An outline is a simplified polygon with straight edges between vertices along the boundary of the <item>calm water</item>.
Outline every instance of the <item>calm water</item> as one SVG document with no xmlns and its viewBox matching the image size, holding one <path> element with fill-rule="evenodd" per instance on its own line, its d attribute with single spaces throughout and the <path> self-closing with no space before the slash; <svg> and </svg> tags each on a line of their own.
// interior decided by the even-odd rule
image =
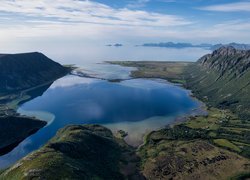
<svg viewBox="0 0 250 180">
<path fill-rule="evenodd" d="M 49 122 L 47 126 L 25 140 L 11 152 L 1 157 L 0 158 L 0 167 L 5 167 L 15 162 L 19 159 L 46 143 L 50 138 L 54 136 L 57 130 L 69 124 L 89 124 L 97 123 L 108 127 L 114 130 L 122 129 L 130 133 L 126 140 L 133 145 L 137 145 L 141 142 L 143 134 L 152 129 L 156 129 L 174 121 L 175 117 L 188 113 L 193 109 L 199 107 L 198 103 L 189 96 L 189 92 L 177 86 L 174 86 L 162 80 L 150 80 L 142 79 L 126 80 L 119 83 L 113 83 L 103 80 L 84 78 L 70 75 L 55 81 L 43 95 L 23 104 L 17 111 L 23 114 L 36 116 Z"/>
<path fill-rule="evenodd" d="M 168 83 L 162 80 L 150 80 L 142 79 L 126 80 L 119 83 L 112 83 L 104 80 L 76 77 L 78 76 L 67 76 L 58 80 L 51 85 L 49 89 L 46 87 L 32 94 L 35 98 L 23 104 L 18 110 L 19 113 L 30 116 L 34 116 L 44 120 L 48 121 L 48 125 L 33 135 L 27 138 L 8 154 L 0 157 L 0 168 L 6 167 L 14 163 L 29 153 L 37 149 L 46 143 L 50 138 L 54 136 L 57 130 L 69 124 L 81 124 L 96 123 L 104 125 L 114 131 L 122 129 L 129 133 L 125 140 L 132 145 L 139 145 L 142 141 L 142 137 L 148 132 L 162 127 L 174 121 L 178 117 L 189 113 L 194 109 L 199 107 L 200 103 L 191 98 L 188 91 L 180 87 Z M 76 48 L 58 52 L 44 49 L 34 49 L 44 53 L 50 58 L 63 64 L 77 64 L 80 70 L 93 76 L 98 78 L 113 79 L 129 79 L 129 72 L 135 69 L 122 67 L 116 65 L 96 64 L 106 60 L 148 60 L 171 61 L 195 61 L 204 54 L 209 53 L 207 50 L 196 48 L 177 49 L 159 48 L 153 48 L 126 46 L 119 48 L 99 46 L 101 47 L 82 47 Z"/>
</svg>

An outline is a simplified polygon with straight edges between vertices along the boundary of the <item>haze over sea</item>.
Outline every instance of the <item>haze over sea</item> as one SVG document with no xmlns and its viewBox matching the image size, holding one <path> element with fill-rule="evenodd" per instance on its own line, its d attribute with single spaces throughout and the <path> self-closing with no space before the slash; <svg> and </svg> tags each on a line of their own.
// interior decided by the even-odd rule
<svg viewBox="0 0 250 180">
<path fill-rule="evenodd" d="M 10 53 L 17 53 L 35 51 L 39 51 L 43 53 L 52 59 L 62 64 L 68 64 L 85 65 L 91 63 L 97 63 L 105 61 L 121 61 L 125 60 L 134 61 L 187 61 L 195 61 L 202 56 L 210 52 L 210 50 L 199 48 L 185 48 L 181 49 L 171 48 L 145 47 L 135 46 L 137 44 L 125 44 L 121 47 L 109 47 L 105 45 L 111 43 L 107 42 L 106 44 L 92 45 L 87 45 L 83 43 L 79 44 L 79 46 L 75 46 L 65 45 L 68 47 L 62 46 L 54 46 L 49 44 L 42 47 L 38 46 L 28 47 L 19 47 L 21 48 L 16 47 L 5 49 L 1 49 L 2 52 Z"/>
</svg>

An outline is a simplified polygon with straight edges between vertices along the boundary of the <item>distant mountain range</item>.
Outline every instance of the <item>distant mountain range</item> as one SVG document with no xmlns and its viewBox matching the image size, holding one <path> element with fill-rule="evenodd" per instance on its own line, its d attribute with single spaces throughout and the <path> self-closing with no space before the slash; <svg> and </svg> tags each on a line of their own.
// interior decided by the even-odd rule
<svg viewBox="0 0 250 180">
<path fill-rule="evenodd" d="M 164 42 L 160 43 L 146 43 L 140 46 L 149 47 L 156 47 L 173 48 L 188 48 L 192 47 L 197 48 L 202 48 L 207 49 L 214 50 L 218 49 L 222 47 L 231 47 L 229 46 L 236 48 L 234 49 L 245 50 L 249 50 L 250 48 L 250 44 L 241 44 L 237 43 L 221 44 L 209 44 L 205 43 L 201 44 L 181 43 L 167 42 Z"/>
<path fill-rule="evenodd" d="M 108 44 L 105 46 L 112 47 L 112 46 L 115 47 L 122 47 L 123 45 L 124 44 L 117 43 L 115 44 Z"/>
</svg>

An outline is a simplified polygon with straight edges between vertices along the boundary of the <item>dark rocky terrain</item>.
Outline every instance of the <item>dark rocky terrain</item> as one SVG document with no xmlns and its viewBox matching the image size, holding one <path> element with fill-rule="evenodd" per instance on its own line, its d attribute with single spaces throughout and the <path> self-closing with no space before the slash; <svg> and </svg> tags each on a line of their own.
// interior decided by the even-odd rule
<svg viewBox="0 0 250 180">
<path fill-rule="evenodd" d="M 51 84 L 55 80 L 67 74 L 71 70 L 53 61 L 44 55 L 35 51 L 34 53 L 12 54 L 1 54 L 0 57 L 0 143 L 0 155 L 4 154 L 10 151 L 23 140 L 27 137 L 41 128 L 47 123 L 33 118 L 25 117 L 20 117 L 16 110 L 18 106 L 22 103 L 38 96 L 42 94 Z"/>
<path fill-rule="evenodd" d="M 46 83 L 50 82 L 57 79 L 57 78 L 61 77 L 69 72 L 68 69 L 53 61 L 41 53 L 33 52 L 34 53 L 12 54 L 1 54 L 0 57 L 0 94 L 13 92 L 22 90 L 30 88 Z"/>
<path fill-rule="evenodd" d="M 216 70 L 222 76 L 226 73 L 234 73 L 235 76 L 243 75 L 250 67 L 250 50 L 248 51 L 242 50 L 238 50 L 231 46 L 229 47 L 223 47 L 216 50 L 211 54 L 206 55 L 204 56 L 198 60 L 198 64 L 202 66 L 212 70 Z"/>
<path fill-rule="evenodd" d="M 146 178 L 151 180 L 158 179 L 198 179 L 196 180 L 205 179 L 216 179 L 221 180 L 236 176 L 240 173 L 244 174 L 249 171 L 249 162 L 247 159 L 228 151 L 217 147 L 204 140 L 198 134 L 196 129 L 196 135 L 192 134 L 193 129 L 183 128 L 177 127 L 170 129 L 167 128 L 148 134 L 146 144 L 140 148 L 139 153 L 143 160 L 142 165 L 142 171 Z M 185 132 L 190 135 L 185 136 Z"/>
<path fill-rule="evenodd" d="M 9 116 L 7 117 L 0 117 L 0 155 L 2 155 L 10 151 L 18 144 L 28 136 L 34 133 L 46 125 L 46 122 L 35 119 L 24 117 Z"/>
</svg>

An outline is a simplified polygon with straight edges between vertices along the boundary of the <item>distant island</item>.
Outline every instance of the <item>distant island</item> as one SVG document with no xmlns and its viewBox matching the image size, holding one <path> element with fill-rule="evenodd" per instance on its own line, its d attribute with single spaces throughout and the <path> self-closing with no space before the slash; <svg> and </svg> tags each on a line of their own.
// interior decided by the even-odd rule
<svg viewBox="0 0 250 180">
<path fill-rule="evenodd" d="M 249 50 L 250 48 L 250 44 L 241 44 L 233 42 L 234 43 L 224 44 L 212 44 L 204 43 L 200 44 L 184 43 L 165 42 L 164 42 L 160 42 L 162 43 L 146 43 L 138 46 L 151 47 L 156 47 L 173 48 L 180 48 L 178 49 L 185 48 L 202 48 L 211 50 L 215 50 L 220 48 L 223 47 L 231 47 L 229 46 L 236 48 L 234 49 L 245 50 Z"/>
<path fill-rule="evenodd" d="M 122 47 L 123 45 L 124 44 L 117 43 L 115 44 L 108 44 L 105 46 L 112 47 Z"/>
</svg>

